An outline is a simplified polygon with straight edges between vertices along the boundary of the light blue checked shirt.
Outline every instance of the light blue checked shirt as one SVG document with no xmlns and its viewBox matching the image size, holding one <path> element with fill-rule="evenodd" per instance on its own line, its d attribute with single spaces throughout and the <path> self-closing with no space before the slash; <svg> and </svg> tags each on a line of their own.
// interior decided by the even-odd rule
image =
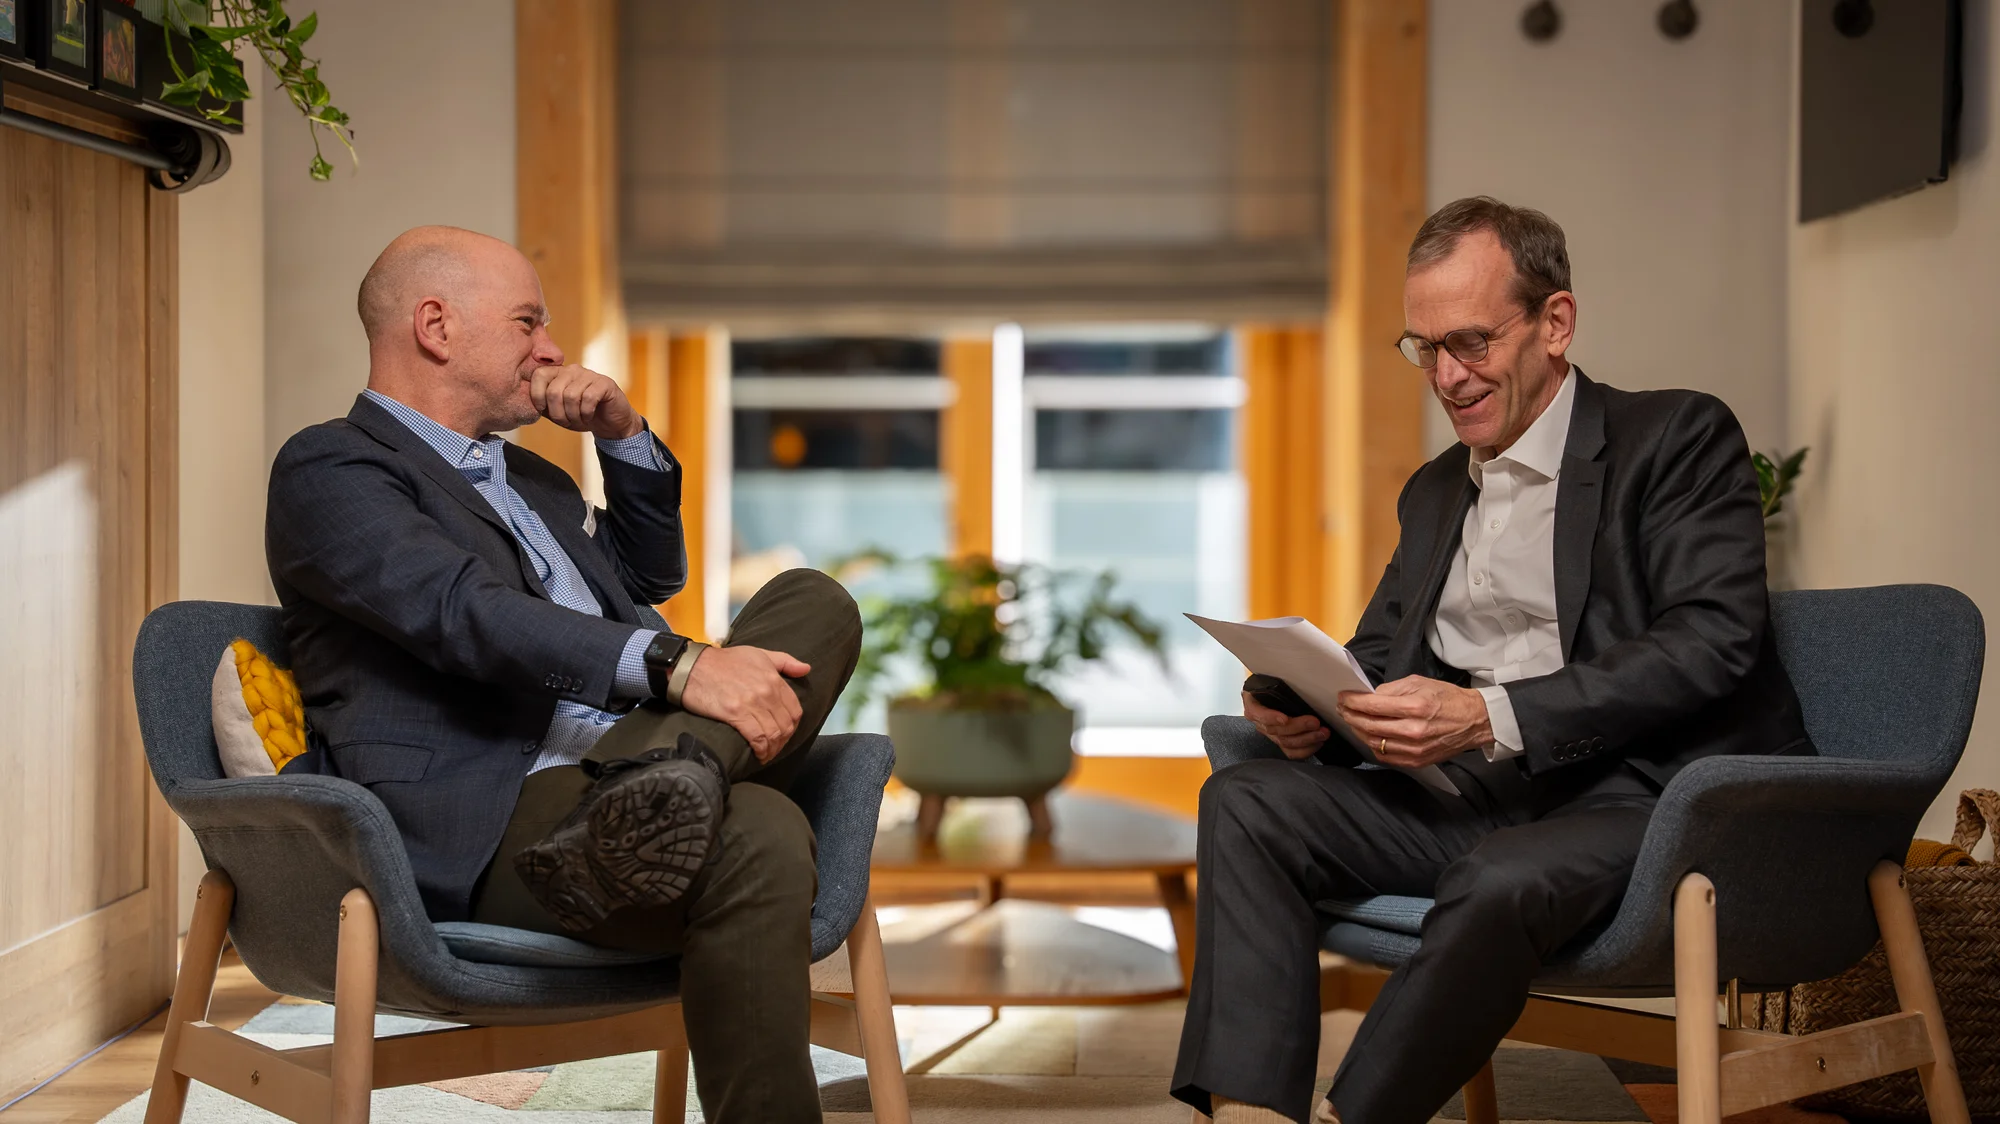
<svg viewBox="0 0 2000 1124">
<path fill-rule="evenodd" d="M 553 537 L 542 519 L 507 482 L 503 439 L 492 435 L 476 441 L 441 425 L 423 413 L 369 388 L 362 394 L 393 415 L 467 478 L 509 527 L 535 567 L 537 576 L 553 603 L 601 618 L 603 611 L 577 567 Z M 576 764 L 618 716 L 574 701 L 559 700 L 532 772 L 556 766 Z M 622 648 L 613 686 L 618 695 L 641 700 L 651 694 L 642 655 L 658 632 L 639 628 Z M 648 429 L 627 439 L 595 442 L 597 452 L 640 467 L 668 471 L 655 450 L 652 432 Z"/>
</svg>

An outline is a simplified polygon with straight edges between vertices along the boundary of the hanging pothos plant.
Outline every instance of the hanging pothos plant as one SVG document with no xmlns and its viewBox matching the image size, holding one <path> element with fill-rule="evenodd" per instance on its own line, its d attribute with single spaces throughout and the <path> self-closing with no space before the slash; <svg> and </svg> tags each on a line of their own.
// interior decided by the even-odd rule
<svg viewBox="0 0 2000 1124">
<path fill-rule="evenodd" d="M 304 54 L 304 46 L 317 29 L 316 12 L 294 22 L 285 10 L 284 0 L 216 0 L 212 5 L 201 0 L 167 0 L 168 57 L 177 80 L 163 87 L 161 98 L 168 103 L 196 109 L 209 120 L 224 124 L 241 124 L 213 102 L 236 103 L 254 96 L 236 49 L 240 41 L 254 49 L 308 123 L 315 151 L 308 173 L 318 182 L 330 179 L 333 167 L 320 150 L 322 129 L 341 142 L 358 166 L 349 116 L 331 104 L 329 90 L 318 74 L 318 61 Z M 172 32 L 184 34 L 193 56 L 184 62 Z"/>
</svg>

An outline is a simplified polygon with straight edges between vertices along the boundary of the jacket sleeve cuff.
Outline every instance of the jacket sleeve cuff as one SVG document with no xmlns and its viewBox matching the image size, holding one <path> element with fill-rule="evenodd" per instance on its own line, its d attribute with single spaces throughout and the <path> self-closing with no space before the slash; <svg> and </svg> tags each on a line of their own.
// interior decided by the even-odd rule
<svg viewBox="0 0 2000 1124">
<path fill-rule="evenodd" d="M 627 641 L 619 657 L 614 678 L 614 695 L 621 698 L 644 699 L 652 694 L 643 655 L 659 632 L 651 629 L 637 629 Z"/>
<path fill-rule="evenodd" d="M 1504 686 L 1495 685 L 1477 688 L 1485 702 L 1494 739 L 1492 743 L 1481 748 L 1488 761 L 1495 762 L 1521 756 L 1525 751 L 1523 740 L 1512 704 Z"/>
</svg>

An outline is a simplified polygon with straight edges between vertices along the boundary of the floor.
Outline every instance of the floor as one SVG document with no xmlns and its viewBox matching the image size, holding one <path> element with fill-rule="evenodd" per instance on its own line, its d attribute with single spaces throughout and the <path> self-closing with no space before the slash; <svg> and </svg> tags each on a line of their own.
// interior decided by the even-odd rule
<svg viewBox="0 0 2000 1124">
<path fill-rule="evenodd" d="M 151 1085 L 165 1019 L 164 1013 L 0 1114 L 3 1124 L 92 1124 Z M 208 1021 L 233 1031 L 280 997 L 257 982 L 233 953 L 225 953 Z M 1080 886 L 1075 879 L 1041 887 L 1026 879 L 1019 888 L 1010 883 L 1009 892 L 1046 900 L 1086 901 L 1111 905 L 1151 905 L 1157 902 L 1150 876 L 1121 877 L 1106 877 L 1101 885 Z M 943 882 L 917 880 L 903 885 L 884 880 L 876 889 L 877 900 L 886 905 L 977 895 L 978 884 L 959 879 Z"/>
<path fill-rule="evenodd" d="M 141 1028 L 109 1046 L 0 1115 L 5 1124 L 92 1124 L 152 1084 L 165 1020 L 164 1011 Z M 209 1022 L 234 1030 L 281 997 L 259 984 L 232 952 L 224 956 L 209 1014 Z"/>
</svg>

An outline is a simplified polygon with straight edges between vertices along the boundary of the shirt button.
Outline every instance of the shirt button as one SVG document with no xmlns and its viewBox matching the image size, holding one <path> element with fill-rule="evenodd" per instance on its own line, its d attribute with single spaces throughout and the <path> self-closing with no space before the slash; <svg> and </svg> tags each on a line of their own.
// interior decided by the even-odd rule
<svg viewBox="0 0 2000 1124">
<path fill-rule="evenodd" d="M 472 456 L 476 459 L 484 459 L 484 453 L 482 448 L 475 446 L 472 451 Z"/>
<path fill-rule="evenodd" d="M 1498 519 L 1494 519 L 1489 524 L 1489 528 L 1493 530 L 1499 530 L 1502 525 L 1502 521 Z"/>
<path fill-rule="evenodd" d="M 1474 573 L 1472 577 L 1472 584 L 1475 586 L 1479 586 L 1483 585 L 1483 573 Z"/>
</svg>

